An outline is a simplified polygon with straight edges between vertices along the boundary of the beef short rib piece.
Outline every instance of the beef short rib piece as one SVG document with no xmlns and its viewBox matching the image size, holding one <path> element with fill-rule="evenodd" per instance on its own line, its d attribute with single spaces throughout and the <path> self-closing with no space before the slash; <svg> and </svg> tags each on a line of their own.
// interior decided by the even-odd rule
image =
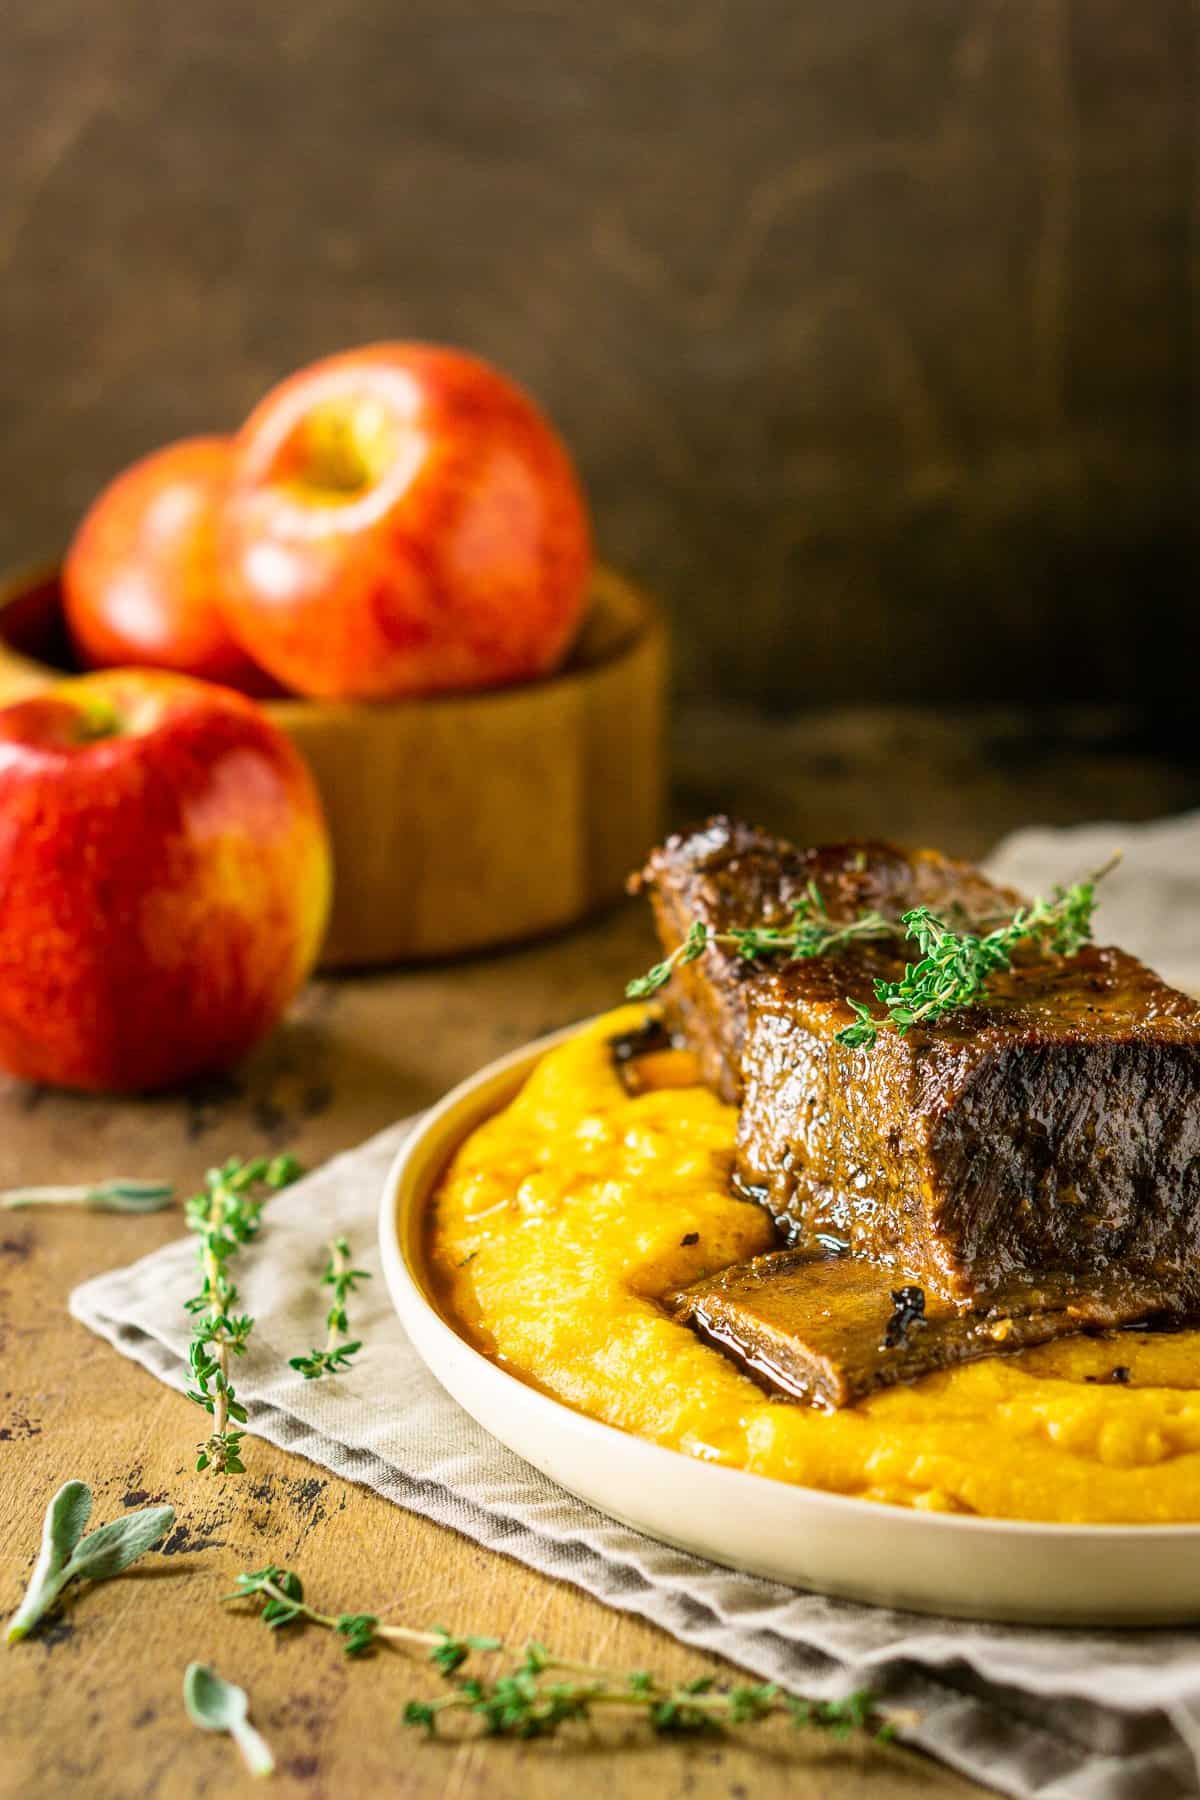
<svg viewBox="0 0 1200 1800">
<path fill-rule="evenodd" d="M 959 929 L 986 929 L 1011 917 L 1022 897 L 998 887 L 969 865 L 927 851 L 911 854 L 881 841 L 860 841 L 802 850 L 736 820 L 719 816 L 695 833 L 671 837 L 630 884 L 632 891 L 649 893 L 663 949 L 674 950 L 695 918 L 718 932 L 745 925 L 786 926 L 793 906 L 816 883 L 832 920 L 849 920 L 868 910 L 896 919 L 912 907 L 925 904 Z M 670 1022 L 700 1057 L 706 1082 L 730 1103 L 741 1102 L 744 1041 L 750 1004 L 778 964 L 749 963 L 724 950 L 712 949 L 699 962 L 681 966 L 664 996 Z M 830 992 L 839 998 L 849 976 L 868 998 L 873 976 L 894 977 L 906 960 L 890 945 L 861 944 L 827 960 L 839 971 Z M 810 977 L 827 966 L 824 959 L 805 965 Z M 851 1021 L 848 1010 L 835 1028 Z"/>
<path fill-rule="evenodd" d="M 737 1177 L 744 1193 L 764 1202 L 791 1242 L 809 1254 L 833 1246 L 872 1260 L 891 1275 L 968 1306 L 997 1290 L 1056 1277 L 1106 1277 L 1115 1269 L 1160 1282 L 1177 1310 L 1181 1287 L 1200 1285 L 1200 1007 L 1119 949 L 1090 946 L 1069 959 L 1033 952 L 1010 973 L 993 978 L 983 1002 L 904 1035 L 884 1029 L 870 1050 L 841 1046 L 835 1036 L 852 1018 L 845 997 L 871 1003 L 874 979 L 902 976 L 906 945 L 899 939 L 855 943 L 812 960 L 746 962 L 716 945 L 680 970 L 664 993 L 669 1022 L 684 1032 L 710 1085 L 739 1106 Z M 814 881 L 833 920 L 847 920 L 870 908 L 892 918 L 923 904 L 955 927 L 984 930 L 1012 914 L 1021 897 L 992 885 L 979 871 L 931 852 L 866 841 L 803 851 L 727 818 L 655 851 L 639 882 L 650 891 L 664 948 L 672 951 L 697 917 L 714 929 L 788 921 L 789 903 Z"/>
<path fill-rule="evenodd" d="M 1081 1330 L 1120 1328 L 1165 1313 L 1174 1317 L 1182 1300 L 1180 1287 L 1154 1276 L 1141 1280 L 1118 1271 L 1075 1279 L 1059 1277 L 995 1292 L 986 1303 L 969 1312 L 916 1286 L 897 1289 L 877 1264 L 850 1257 L 814 1259 L 801 1250 L 787 1249 L 762 1255 L 703 1280 L 667 1301 L 678 1320 L 691 1324 L 701 1337 L 733 1358 L 766 1387 L 789 1398 L 834 1408 L 852 1404 L 877 1388 L 908 1381 L 946 1367 L 1032 1346 Z"/>
</svg>

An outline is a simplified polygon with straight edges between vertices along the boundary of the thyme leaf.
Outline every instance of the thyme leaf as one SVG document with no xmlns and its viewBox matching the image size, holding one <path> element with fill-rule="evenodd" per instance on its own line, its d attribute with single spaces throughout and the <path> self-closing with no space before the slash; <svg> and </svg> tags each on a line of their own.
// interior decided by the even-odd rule
<svg viewBox="0 0 1200 1800">
<path fill-rule="evenodd" d="M 914 942 L 920 956 L 897 981 L 876 980 L 873 993 L 882 1015 L 860 1000 L 845 997 L 853 1021 L 836 1034 L 836 1041 L 851 1048 L 870 1048 L 884 1028 L 904 1034 L 913 1027 L 929 1025 L 978 999 L 992 975 L 1011 969 L 1014 950 L 1029 943 L 1054 956 L 1073 956 L 1090 940 L 1096 885 L 1119 862 L 1119 854 L 1090 876 L 1068 887 L 1056 887 L 1050 899 L 1038 899 L 983 935 L 956 930 L 923 905 L 909 910 L 896 922 L 871 909 L 842 924 L 831 920 L 819 889 L 810 881 L 805 893 L 790 904 L 791 921 L 783 926 L 738 927 L 718 932 L 700 920 L 693 920 L 680 944 L 663 960 L 626 986 L 626 998 L 647 999 L 667 985 L 678 968 L 695 961 L 714 945 L 748 961 L 782 959 L 784 966 L 836 951 L 853 942 L 902 938 Z"/>
<path fill-rule="evenodd" d="M 234 1312 L 239 1297 L 226 1266 L 258 1232 L 262 1207 L 269 1195 L 293 1182 L 303 1171 L 296 1159 L 285 1154 L 272 1159 L 230 1160 L 206 1173 L 203 1190 L 185 1202 L 187 1225 L 200 1238 L 198 1255 L 203 1278 L 201 1290 L 184 1303 L 195 1320 L 188 1356 L 192 1384 L 186 1396 L 212 1416 L 213 1430 L 198 1446 L 196 1469 L 221 1474 L 245 1472 L 240 1450 L 244 1434 L 230 1426 L 246 1423 L 247 1414 L 230 1379 L 231 1358 L 243 1354 L 254 1324 L 252 1316 Z"/>
<path fill-rule="evenodd" d="M 1074 955 L 1090 940 L 1098 882 L 1116 865 L 1116 856 L 1089 877 L 1067 888 L 1056 887 L 1050 899 L 1040 898 L 983 936 L 956 932 L 924 906 L 903 913 L 901 923 L 919 951 L 920 961 L 907 964 L 902 979 L 892 982 L 880 980 L 874 984 L 875 1000 L 885 1009 L 882 1018 L 860 1003 L 847 998 L 855 1021 L 835 1035 L 838 1042 L 851 1047 L 872 1047 L 880 1030 L 891 1027 L 903 1035 L 912 1027 L 931 1024 L 978 999 L 992 975 L 1012 969 L 1012 955 L 1020 945 L 1036 945 L 1045 953 L 1062 957 Z"/>
<path fill-rule="evenodd" d="M 645 1670 L 619 1671 L 558 1656 L 544 1645 L 532 1639 L 509 1665 L 493 1675 L 468 1672 L 472 1656 L 505 1653 L 504 1641 L 492 1636 L 453 1634 L 443 1627 L 420 1630 L 385 1623 L 372 1613 L 327 1614 L 306 1602 L 299 1576 L 294 1571 L 272 1566 L 239 1575 L 232 1598 L 262 1601 L 260 1616 L 270 1630 L 305 1621 L 336 1634 L 347 1656 L 360 1657 L 387 1643 L 423 1648 L 450 1688 L 440 1699 L 408 1701 L 403 1722 L 436 1736 L 442 1715 L 459 1712 L 481 1725 L 484 1735 L 526 1739 L 552 1735 L 564 1724 L 589 1719 L 596 1709 L 616 1707 L 639 1713 L 658 1735 L 712 1735 L 781 1715 L 797 1726 L 822 1730 L 840 1738 L 863 1729 L 881 1740 L 893 1736 L 902 1716 L 885 1717 L 867 1689 L 836 1700 L 815 1702 L 788 1695 L 769 1683 L 745 1683 L 723 1688 L 707 1676 L 687 1683 L 673 1683 Z"/>
<path fill-rule="evenodd" d="M 805 893 L 790 903 L 791 921 L 782 927 L 738 927 L 719 933 L 700 920 L 693 920 L 682 942 L 666 958 L 626 986 L 627 999 L 647 999 L 669 982 L 677 967 L 696 961 L 710 945 L 732 950 L 745 961 L 783 957 L 786 963 L 810 959 L 855 941 L 893 937 L 902 934 L 896 922 L 875 911 L 866 911 L 847 923 L 834 923 L 829 917 L 824 900 L 815 882 L 809 881 Z"/>
<path fill-rule="evenodd" d="M 326 1317 L 327 1335 L 324 1346 L 310 1351 L 307 1355 L 290 1358 L 289 1365 L 308 1379 L 317 1379 L 346 1368 L 362 1346 L 360 1340 L 346 1341 L 349 1329 L 347 1306 L 348 1297 L 355 1293 L 360 1282 L 370 1279 L 369 1271 L 351 1267 L 351 1253 L 348 1241 L 343 1235 L 331 1241 L 329 1257 L 321 1281 L 333 1289 L 333 1300 Z"/>
</svg>

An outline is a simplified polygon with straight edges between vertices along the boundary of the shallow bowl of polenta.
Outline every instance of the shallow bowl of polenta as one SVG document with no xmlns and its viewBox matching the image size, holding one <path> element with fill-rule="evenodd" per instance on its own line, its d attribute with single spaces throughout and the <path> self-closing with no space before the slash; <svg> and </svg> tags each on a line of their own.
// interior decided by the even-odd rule
<svg viewBox="0 0 1200 1800">
<path fill-rule="evenodd" d="M 629 1007 L 527 1046 L 471 1077 L 422 1119 L 393 1165 L 381 1203 L 381 1252 L 392 1299 L 417 1350 L 446 1391 L 491 1434 L 571 1492 L 621 1522 L 695 1555 L 784 1583 L 873 1603 L 971 1618 L 1064 1625 L 1192 1623 L 1200 1613 L 1200 1333 L 1127 1337 L 1132 1383 L 1116 1387 L 1095 1379 L 1112 1348 L 1086 1336 L 933 1374 L 831 1414 L 769 1397 L 748 1375 L 674 1319 L 663 1298 L 688 1282 L 768 1247 L 772 1230 L 763 1213 L 730 1191 L 735 1113 L 697 1083 L 629 1092 L 611 1055 L 611 1039 L 638 1024 L 646 1009 Z"/>
</svg>

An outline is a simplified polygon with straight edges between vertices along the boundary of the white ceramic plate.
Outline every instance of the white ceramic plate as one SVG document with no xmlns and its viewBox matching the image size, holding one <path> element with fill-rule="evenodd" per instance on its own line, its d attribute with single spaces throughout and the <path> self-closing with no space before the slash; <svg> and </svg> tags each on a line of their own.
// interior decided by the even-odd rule
<svg viewBox="0 0 1200 1800">
<path fill-rule="evenodd" d="M 672 1545 L 726 1565 L 799 1587 L 917 1611 L 999 1621 L 1077 1625 L 1192 1624 L 1200 1617 L 1200 1526 L 1125 1527 L 1052 1525 L 925 1513 L 833 1495 L 698 1461 L 597 1422 L 522 1383 L 468 1345 L 441 1317 L 422 1280 L 420 1250 L 423 1215 L 431 1189 L 455 1148 L 476 1125 L 508 1103 L 543 1053 L 568 1033 L 559 1033 L 495 1062 L 451 1092 L 414 1130 L 391 1170 L 382 1200 L 380 1234 L 384 1270 L 394 1304 L 419 1354 L 452 1397 L 494 1436 L 579 1497 L 613 1517 Z"/>
</svg>

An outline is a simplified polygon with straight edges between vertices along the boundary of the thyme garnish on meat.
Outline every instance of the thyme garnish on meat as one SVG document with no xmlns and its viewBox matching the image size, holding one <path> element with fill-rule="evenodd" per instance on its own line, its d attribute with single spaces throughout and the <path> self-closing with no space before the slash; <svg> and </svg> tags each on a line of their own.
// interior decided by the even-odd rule
<svg viewBox="0 0 1200 1800">
<path fill-rule="evenodd" d="M 711 945 L 729 949 L 746 961 L 783 957 L 785 965 L 819 956 L 856 941 L 901 937 L 914 941 L 920 954 L 918 962 L 908 964 L 900 981 L 875 981 L 874 998 L 884 1010 L 881 1015 L 863 1002 L 846 997 L 854 1021 L 836 1034 L 836 1041 L 851 1047 L 871 1047 L 881 1030 L 894 1029 L 902 1035 L 914 1026 L 929 1025 L 978 999 L 991 975 L 1011 969 L 1013 952 L 1022 944 L 1036 945 L 1050 955 L 1073 956 L 1090 940 L 1096 885 L 1120 860 L 1118 855 L 1090 876 L 1026 907 L 982 935 L 954 929 L 923 905 L 905 912 L 897 922 L 867 910 L 848 923 L 834 923 L 814 882 L 791 907 L 792 921 L 784 927 L 748 927 L 719 932 L 694 919 L 681 943 L 663 960 L 625 989 L 628 999 L 645 999 L 666 985 L 677 967 L 697 960 Z"/>
<path fill-rule="evenodd" d="M 875 981 L 875 1000 L 886 1009 L 882 1018 L 861 1002 L 846 998 L 855 1017 L 854 1023 L 837 1033 L 837 1041 L 852 1047 L 871 1047 L 882 1029 L 892 1027 L 902 1035 L 914 1026 L 928 1025 L 977 1000 L 992 975 L 1011 969 L 1013 952 L 1021 945 L 1034 944 L 1051 955 L 1074 956 L 1091 938 L 1091 924 L 1096 905 L 1095 886 L 1119 860 L 1115 857 L 1089 877 L 1066 888 L 1056 887 L 1050 900 L 1040 898 L 983 936 L 955 932 L 924 906 L 903 913 L 901 922 L 920 952 L 920 961 L 906 966 L 904 976 L 896 982 Z"/>
<path fill-rule="evenodd" d="M 808 883 L 805 893 L 790 903 L 791 922 L 781 927 L 741 927 L 718 933 L 699 919 L 692 922 L 682 942 L 666 958 L 626 986 L 627 999 L 647 999 L 669 982 L 677 967 L 697 960 L 710 945 L 733 950 L 743 961 L 782 957 L 789 963 L 812 958 L 855 941 L 901 936 L 900 925 L 875 911 L 862 912 L 854 921 L 834 924 L 829 918 L 824 899 L 814 881 Z"/>
<path fill-rule="evenodd" d="M 230 1421 L 243 1424 L 248 1416 L 230 1380 L 230 1358 L 243 1354 L 254 1324 L 252 1317 L 234 1312 L 240 1297 L 227 1272 L 227 1263 L 258 1233 L 261 1209 L 270 1194 L 292 1183 L 303 1171 L 295 1158 L 284 1154 L 272 1159 L 258 1158 L 243 1162 L 235 1158 L 207 1172 L 203 1191 L 187 1200 L 185 1210 L 188 1226 L 200 1239 L 199 1259 L 203 1275 L 202 1290 L 184 1304 L 196 1320 L 188 1353 L 192 1383 L 186 1396 L 213 1416 L 213 1432 L 198 1445 L 197 1469 L 220 1474 L 245 1472 L 239 1449 L 244 1433 L 231 1428 Z"/>
<path fill-rule="evenodd" d="M 526 1739 L 552 1735 L 565 1723 L 589 1719 L 594 1709 L 618 1707 L 641 1712 L 657 1735 L 714 1735 L 729 1726 L 755 1723 L 780 1714 L 799 1727 L 815 1727 L 840 1738 L 862 1729 L 883 1740 L 892 1736 L 895 1723 L 881 1714 L 870 1691 L 862 1690 L 836 1701 L 814 1702 L 788 1695 L 772 1683 L 746 1683 L 721 1689 L 709 1678 L 674 1684 L 643 1670 L 623 1672 L 559 1657 L 535 1640 L 527 1644 L 516 1663 L 493 1677 L 463 1672 L 473 1653 L 503 1653 L 507 1647 L 497 1637 L 455 1636 L 443 1628 L 421 1630 L 386 1624 L 373 1614 L 324 1614 L 305 1602 L 301 1580 L 293 1571 L 272 1566 L 237 1576 L 237 1589 L 226 1599 L 262 1599 L 261 1619 L 272 1630 L 305 1621 L 336 1633 L 347 1656 L 360 1657 L 389 1642 L 423 1649 L 452 1688 L 442 1699 L 408 1702 L 403 1721 L 435 1736 L 441 1716 L 458 1711 L 482 1723 L 484 1735 Z"/>
<path fill-rule="evenodd" d="M 358 1282 L 370 1279 L 370 1272 L 352 1267 L 349 1242 L 343 1235 L 331 1241 L 329 1258 L 321 1279 L 323 1284 L 333 1288 L 333 1300 L 326 1317 L 327 1337 L 323 1347 L 314 1349 L 306 1355 L 289 1358 L 289 1366 L 301 1373 L 305 1379 L 317 1379 L 345 1368 L 362 1346 L 360 1340 L 347 1341 L 349 1329 L 347 1306 L 348 1297 L 357 1291 Z"/>
</svg>

